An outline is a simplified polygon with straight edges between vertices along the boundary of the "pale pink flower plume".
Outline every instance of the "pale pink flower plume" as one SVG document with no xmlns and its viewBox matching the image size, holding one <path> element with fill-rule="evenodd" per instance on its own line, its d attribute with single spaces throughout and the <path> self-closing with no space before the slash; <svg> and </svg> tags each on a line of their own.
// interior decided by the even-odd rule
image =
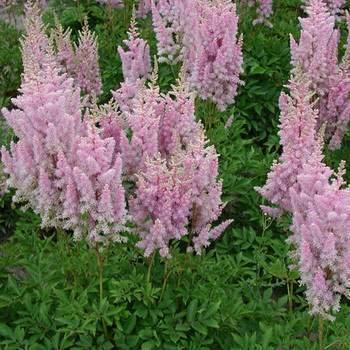
<svg viewBox="0 0 350 350">
<path fill-rule="evenodd" d="M 102 91 L 102 84 L 99 71 L 98 58 L 98 48 L 97 39 L 94 33 L 91 33 L 88 27 L 87 20 L 85 20 L 82 31 L 79 31 L 78 44 L 74 44 L 75 48 L 74 82 L 84 93 L 89 94 L 101 95 Z"/>
<path fill-rule="evenodd" d="M 249 0 L 248 2 L 248 6 L 250 7 L 254 7 L 258 17 L 257 19 L 253 20 L 252 24 L 255 25 L 258 23 L 265 23 L 267 26 L 272 27 L 272 23 L 268 21 L 268 17 L 273 13 L 272 6 L 272 0 Z"/>
<path fill-rule="evenodd" d="M 346 0 L 323 0 L 323 1 L 326 6 L 329 13 L 337 19 L 339 19 L 342 17 L 340 16 L 344 14 L 344 9 L 342 9 L 342 6 L 346 4 Z M 308 0 L 303 0 L 303 2 L 305 5 L 307 7 L 311 5 L 312 1 Z"/>
<path fill-rule="evenodd" d="M 236 5 L 230 2 L 220 1 L 214 5 L 210 5 L 206 2 L 202 0 L 200 14 L 198 17 L 198 21 L 194 30 L 195 39 L 192 47 L 189 51 L 185 65 L 188 72 L 188 80 L 197 93 L 198 96 L 205 100 L 208 99 L 212 100 L 220 110 L 225 110 L 227 105 L 234 103 L 234 99 L 237 94 L 237 85 L 242 83 L 239 78 L 239 74 L 243 72 L 242 66 L 243 58 L 241 49 L 242 45 L 242 35 L 237 39 L 237 29 L 238 19 L 236 15 Z"/>
<path fill-rule="evenodd" d="M 200 255 L 201 247 L 210 245 L 210 239 L 216 239 L 233 220 L 227 220 L 215 228 L 211 228 L 212 222 L 216 220 L 222 211 L 221 194 L 222 183 L 216 181 L 217 173 L 217 155 L 212 147 L 205 147 L 204 133 L 200 133 L 200 137 L 191 142 L 184 151 L 179 147 L 175 150 L 174 155 L 169 163 L 158 154 L 154 159 L 146 162 L 146 169 L 138 175 L 137 189 L 135 193 L 136 198 L 129 200 L 130 212 L 138 226 L 139 233 L 141 240 L 137 245 L 145 250 L 145 256 L 149 256 L 155 249 L 159 248 L 161 256 L 170 258 L 169 247 L 169 239 L 179 239 L 185 235 L 189 235 L 193 242 L 195 251 Z"/>
<path fill-rule="evenodd" d="M 141 78 L 147 79 L 150 75 L 151 69 L 151 65 L 149 51 L 149 46 L 146 41 L 141 38 L 138 38 L 139 34 L 137 30 L 136 22 L 136 18 L 135 7 L 134 7 L 129 29 L 127 33 L 129 38 L 124 40 L 123 41 L 129 49 L 125 52 L 122 47 L 118 45 L 118 51 L 122 61 L 122 68 L 123 72 L 124 80 L 128 79 L 129 81 L 133 83 Z"/>
<path fill-rule="evenodd" d="M 238 28 L 238 18 L 236 14 L 236 5 L 231 2 L 223 0 L 213 2 L 204 0 L 197 1 L 191 0 L 161 0 L 156 4 L 152 3 L 152 18 L 157 41 L 158 60 L 167 62 L 172 65 L 182 62 L 186 69 L 187 75 L 186 80 L 190 82 L 191 88 L 196 91 L 199 98 L 212 100 L 220 110 L 225 110 L 227 105 L 234 103 L 234 99 L 237 94 L 237 84 L 243 83 L 237 78 L 242 71 L 243 58 L 241 49 L 242 45 L 242 35 L 237 40 Z"/>
<path fill-rule="evenodd" d="M 290 211 L 294 224 L 289 228 L 293 234 L 286 241 L 294 247 L 289 256 L 293 259 L 294 265 L 290 267 L 299 270 L 302 285 L 306 285 L 306 298 L 312 307 L 310 313 L 320 315 L 324 318 L 334 320 L 333 313 L 340 310 L 340 299 L 342 295 L 349 297 L 350 279 L 350 239 L 348 235 L 350 228 L 350 187 L 344 188 L 344 162 L 340 165 L 338 175 L 322 162 L 323 157 L 322 150 L 325 126 L 321 130 L 317 138 L 315 135 L 317 114 L 309 103 L 313 93 L 308 92 L 309 84 L 298 76 L 291 79 L 290 90 L 291 97 L 282 94 L 280 100 L 281 116 L 280 135 L 283 152 L 278 163 L 274 162 L 264 187 L 255 189 L 278 208 L 261 207 L 265 212 L 271 215 L 278 216 L 284 211 Z M 336 176 L 331 180 L 332 175 Z"/>
<path fill-rule="evenodd" d="M 320 0 L 312 0 L 310 6 L 305 9 L 310 17 L 304 18 L 299 18 L 302 28 L 299 44 L 291 37 L 291 48 L 292 60 L 291 62 L 294 67 L 292 73 L 296 74 L 300 70 L 305 74 L 307 78 L 311 83 L 310 87 L 315 92 L 318 99 L 316 107 L 319 111 L 319 118 L 317 124 L 317 129 L 320 129 L 324 123 L 327 123 L 326 130 L 326 137 L 330 139 L 329 146 L 332 149 L 340 148 L 341 141 L 346 132 L 350 116 L 350 101 L 348 97 L 350 90 L 350 74 L 347 54 L 344 55 L 342 63 L 338 64 L 338 52 L 339 30 L 334 28 L 335 22 L 334 16 L 330 15 L 324 2 Z M 348 21 L 348 31 L 350 26 Z"/>
<path fill-rule="evenodd" d="M 315 129 L 317 118 L 317 114 L 313 109 L 310 101 L 313 95 L 309 90 L 309 83 L 302 79 L 292 77 L 289 87 L 291 96 L 281 93 L 279 104 L 281 109 L 279 130 L 280 142 L 283 151 L 278 162 L 275 160 L 268 175 L 266 183 L 263 187 L 256 187 L 255 190 L 272 203 L 279 207 L 279 211 L 262 208 L 267 213 L 274 216 L 279 216 L 282 210 L 291 211 L 292 207 L 290 195 L 290 189 L 296 187 L 298 192 L 299 185 L 296 179 L 301 171 L 302 165 L 307 162 L 314 150 L 316 144 L 315 137 Z"/>
<path fill-rule="evenodd" d="M 319 145 L 303 168 L 297 180 L 300 186 L 299 193 L 291 188 L 293 223 L 291 230 L 294 234 L 288 239 L 288 243 L 293 244 L 295 249 L 290 254 L 295 261 L 301 276 L 301 284 L 306 286 L 306 298 L 312 306 L 310 314 L 318 314 L 333 321 L 335 317 L 331 314 L 340 310 L 340 301 L 342 294 L 350 298 L 350 239 L 348 235 L 350 228 L 350 187 L 341 188 L 345 183 L 343 179 L 344 172 L 344 163 L 341 164 L 335 178 L 330 182 L 333 171 L 322 162 L 321 145 Z"/>
<path fill-rule="evenodd" d="M 118 46 L 118 51 L 121 57 L 124 80 L 116 91 L 110 91 L 117 102 L 121 111 L 130 112 L 133 108 L 135 102 L 145 80 L 150 77 L 151 68 L 151 64 L 149 52 L 149 46 L 146 41 L 141 38 L 138 38 L 139 34 L 137 31 L 135 7 L 134 6 L 129 30 L 127 33 L 129 38 L 122 41 L 127 45 L 128 50 L 124 51 L 121 46 Z"/>
<path fill-rule="evenodd" d="M 29 43 L 33 43 L 31 35 L 23 40 L 23 60 L 26 64 L 19 96 L 11 101 L 17 108 L 10 111 L 3 107 L 2 112 L 18 138 L 18 143 L 12 142 L 10 154 L 3 146 L 2 151 L 2 160 L 5 166 L 5 172 L 10 174 L 6 185 L 17 188 L 14 201 L 27 202 L 26 207 L 30 207 L 41 216 L 42 225 L 73 230 L 75 239 L 85 238 L 91 243 L 100 241 L 107 243 L 112 240 L 119 241 L 124 239 L 119 233 L 125 229 L 127 217 L 125 207 L 124 190 L 121 184 L 121 174 L 122 166 L 120 154 L 116 154 L 115 139 L 100 135 L 100 130 L 95 127 L 98 117 L 106 113 L 102 111 L 95 116 L 96 107 L 82 118 L 82 105 L 80 99 L 80 89 L 73 89 L 73 79 L 62 73 L 57 64 L 56 57 L 49 41 L 47 49 L 38 41 L 38 47 L 28 50 Z M 35 57 L 35 52 L 39 57 Z"/>
</svg>

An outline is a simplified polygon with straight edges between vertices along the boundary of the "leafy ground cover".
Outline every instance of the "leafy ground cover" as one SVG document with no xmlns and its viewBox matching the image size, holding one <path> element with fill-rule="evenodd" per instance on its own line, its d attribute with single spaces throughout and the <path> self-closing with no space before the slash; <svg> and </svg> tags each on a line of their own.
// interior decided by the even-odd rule
<svg viewBox="0 0 350 350">
<path fill-rule="evenodd" d="M 272 163 L 283 151 L 277 135 L 280 115 L 279 98 L 282 91 L 289 93 L 288 84 L 292 70 L 289 33 L 299 42 L 301 28 L 298 18 L 307 16 L 299 0 L 283 0 L 273 3 L 273 12 L 269 17 L 272 27 L 264 23 L 251 24 L 257 17 L 255 9 L 242 2 L 237 4 L 238 34 L 242 34 L 243 71 L 239 76 L 245 85 L 238 85 L 235 103 L 221 111 L 212 103 L 197 97 L 194 103 L 196 120 L 204 124 L 209 146 L 214 146 L 218 155 L 218 174 L 222 181 L 222 201 L 226 203 L 217 224 L 234 219 L 224 232 L 198 255 L 188 250 L 192 236 L 185 235 L 169 242 L 170 258 L 154 254 L 144 257 L 144 249 L 137 246 L 139 237 L 129 232 L 123 234 L 129 239 L 125 242 L 114 242 L 104 247 L 74 238 L 73 231 L 41 226 L 41 218 L 30 209 L 22 212 L 20 204 L 11 202 L 15 189 L 3 195 L 0 204 L 0 232 L 2 244 L 0 250 L 0 348 L 9 349 L 288 349 L 350 349 L 350 321 L 348 300 L 342 296 L 340 312 L 334 313 L 335 321 L 309 314 L 312 307 L 305 299 L 305 285 L 300 287 L 300 273 L 289 268 L 293 263 L 288 253 L 295 248 L 285 241 L 291 234 L 292 217 L 287 213 L 276 219 L 263 213 L 259 206 L 268 202 L 253 189 L 265 184 Z M 98 97 L 98 105 L 108 103 L 112 96 L 110 91 L 119 88 L 123 78 L 122 62 L 117 47 L 125 49 L 134 3 L 125 0 L 123 8 L 112 8 L 91 0 L 71 1 L 55 0 L 43 14 L 47 34 L 55 25 L 54 11 L 63 29 L 71 28 L 71 40 L 77 42 L 86 17 L 90 29 L 96 36 L 103 93 Z M 17 96 L 23 70 L 19 39 L 21 34 L 13 24 L 0 21 L 0 106 L 12 110 L 11 98 Z M 157 82 L 162 93 L 167 94 L 177 82 L 181 69 L 181 64 L 170 65 L 159 61 Z M 156 34 L 153 29 L 152 15 L 137 20 L 141 38 L 148 41 L 152 66 L 156 64 L 157 46 Z M 325 146 L 325 163 L 335 170 L 342 159 L 349 160 L 350 137 L 346 133 L 340 149 L 334 151 Z M 0 134 L 2 145 L 8 149 L 11 140 L 18 141 L 18 135 L 14 134 L 2 119 Z M 335 25 L 340 28 L 339 58 L 345 54 L 343 46 L 348 40 L 345 19 Z M 135 223 L 128 222 L 126 226 L 131 230 L 135 228 Z M 349 175 L 344 175 L 345 182 L 349 183 Z"/>
</svg>

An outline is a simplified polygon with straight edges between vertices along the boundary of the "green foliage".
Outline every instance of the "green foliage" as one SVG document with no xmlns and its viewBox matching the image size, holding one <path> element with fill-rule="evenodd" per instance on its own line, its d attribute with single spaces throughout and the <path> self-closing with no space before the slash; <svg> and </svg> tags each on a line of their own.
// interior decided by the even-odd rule
<svg viewBox="0 0 350 350">
<path fill-rule="evenodd" d="M 23 70 L 21 62 L 21 53 L 19 47 L 19 40 L 20 34 L 13 25 L 9 24 L 0 18 L 0 91 L 0 108 L 10 106 L 10 99 L 18 94 L 18 90 L 21 80 L 20 76 Z"/>
<path fill-rule="evenodd" d="M 56 232 L 40 229 L 40 219 L 30 211 L 23 213 L 11 201 L 12 191 L 0 200 L 0 257 L 0 349 L 7 349 L 190 349 L 258 349 L 317 349 L 317 322 L 308 313 L 309 308 L 304 297 L 304 288 L 298 286 L 298 273 L 290 270 L 289 247 L 285 242 L 291 221 L 288 216 L 273 221 L 262 214 L 259 206 L 264 202 L 253 188 L 264 184 L 273 159 L 277 159 L 281 151 L 277 134 L 279 113 L 278 98 L 288 81 L 290 72 L 289 32 L 297 39 L 300 31 L 298 16 L 304 16 L 299 0 L 276 1 L 271 21 L 273 29 L 263 25 L 251 26 L 255 12 L 241 3 L 238 7 L 240 18 L 239 29 L 243 34 L 244 73 L 240 77 L 245 84 L 239 87 L 235 105 L 221 113 L 208 101 L 196 100 L 196 116 L 203 122 L 210 144 L 215 146 L 219 155 L 219 175 L 223 180 L 223 201 L 227 203 L 221 219 L 234 219 L 228 230 L 199 256 L 186 254 L 187 238 L 172 243 L 170 248 L 173 258 L 166 262 L 156 254 L 152 265 L 135 246 L 136 237 L 131 236 L 127 244 L 113 244 L 101 251 L 103 272 L 101 286 L 96 250 L 81 242 L 73 242 L 69 232 Z M 110 90 L 118 88 L 123 79 L 120 58 L 117 52 L 117 45 L 124 47 L 131 11 L 131 3 L 126 0 L 124 9 L 111 9 L 92 0 L 68 1 L 54 0 L 53 7 L 63 28 L 71 27 L 75 41 L 85 16 L 98 39 L 103 91 L 99 103 L 107 102 L 111 98 Z M 14 27 L 0 21 L 0 106 L 10 107 L 9 99 L 17 94 L 21 70 L 18 34 Z M 324 348 L 346 348 L 350 342 L 349 304 L 345 300 L 335 323 L 324 323 Z M 180 67 L 160 63 L 158 73 L 160 90 L 165 94 L 176 80 Z M 325 160 L 333 168 L 349 157 L 350 139 L 346 134 L 342 149 L 332 153 L 327 150 Z M 152 58 L 156 53 L 156 43 L 151 19 L 137 20 L 142 37 L 148 40 Z M 13 134 L 2 123 L 0 129 L 0 144 L 8 147 Z M 44 13 L 44 20 L 51 28 L 54 22 L 52 11 Z M 232 126 L 224 127 L 230 115 L 234 116 Z M 346 42 L 343 34 L 340 42 Z"/>
<path fill-rule="evenodd" d="M 94 251 L 81 242 L 75 243 L 68 237 L 43 231 L 38 228 L 38 218 L 28 215 L 18 221 L 15 234 L 1 247 L 0 262 L 0 344 L 3 349 L 56 349 L 60 348 L 79 349 L 93 348 L 104 349 L 152 349 L 156 348 L 173 349 L 212 349 L 249 346 L 254 342 L 261 345 L 261 349 L 269 349 L 281 341 L 272 334 L 282 330 L 272 323 L 277 316 L 281 323 L 285 322 L 285 298 L 277 296 L 271 287 L 260 291 L 247 282 L 252 276 L 247 268 L 250 262 L 245 259 L 243 254 L 219 254 L 212 250 L 200 256 L 184 255 L 175 245 L 172 249 L 173 258 L 169 262 L 169 271 L 167 284 L 163 300 L 159 302 L 164 269 L 163 259 L 156 258 L 151 270 L 151 281 L 146 283 L 148 261 L 129 247 L 116 244 L 103 251 L 103 299 L 99 296 L 98 266 Z M 285 337 L 292 341 L 296 335 L 283 329 Z M 107 326 L 107 338 L 103 332 L 101 321 L 102 316 Z M 300 330 L 300 335 L 305 329 L 305 324 Z"/>
</svg>

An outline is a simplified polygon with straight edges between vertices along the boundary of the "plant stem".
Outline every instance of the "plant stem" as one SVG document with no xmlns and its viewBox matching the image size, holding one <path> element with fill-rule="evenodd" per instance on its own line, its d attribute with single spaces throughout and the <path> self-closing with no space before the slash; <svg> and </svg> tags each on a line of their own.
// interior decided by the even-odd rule
<svg viewBox="0 0 350 350">
<path fill-rule="evenodd" d="M 62 230 L 63 234 L 62 234 L 67 247 L 67 252 L 70 256 L 71 252 L 67 236 L 67 234 L 66 230 Z"/>
<path fill-rule="evenodd" d="M 57 229 L 57 234 L 60 248 L 61 252 L 62 257 L 64 253 L 64 246 L 62 238 L 62 234 L 60 229 Z"/>
<path fill-rule="evenodd" d="M 164 295 L 165 289 L 167 283 L 168 275 L 168 260 L 169 259 L 165 258 L 164 275 L 163 285 L 160 297 L 158 302 L 158 306 L 160 304 Z"/>
<path fill-rule="evenodd" d="M 96 253 L 99 271 L 99 276 L 100 296 L 100 304 L 103 300 L 103 274 L 102 257 L 99 250 L 98 246 L 98 242 L 97 241 L 94 248 L 96 252 Z M 106 324 L 103 315 L 101 315 L 101 317 L 104 333 L 107 340 L 109 340 Z"/>
<path fill-rule="evenodd" d="M 319 350 L 323 350 L 323 343 L 322 345 L 323 337 L 323 328 L 324 320 L 322 316 L 320 314 L 319 317 L 319 332 L 318 336 L 319 340 Z"/>
<path fill-rule="evenodd" d="M 114 24 L 114 17 L 111 2 L 110 0 L 108 2 L 108 6 L 109 24 L 108 35 L 112 42 L 112 50 L 113 54 L 115 53 L 115 49 L 116 49 L 114 42 L 115 25 Z"/>
<path fill-rule="evenodd" d="M 77 0 L 78 16 L 79 23 L 82 24 L 82 18 L 80 4 L 80 0 Z"/>
<path fill-rule="evenodd" d="M 288 294 L 289 310 L 289 314 L 290 320 L 292 319 L 293 315 L 293 302 L 292 298 L 293 292 L 293 280 L 288 280 L 287 278 L 287 290 Z"/>
<path fill-rule="evenodd" d="M 150 281 L 151 269 L 155 256 L 156 251 L 155 249 L 150 260 L 148 271 L 147 278 L 147 283 L 151 282 Z"/>
</svg>

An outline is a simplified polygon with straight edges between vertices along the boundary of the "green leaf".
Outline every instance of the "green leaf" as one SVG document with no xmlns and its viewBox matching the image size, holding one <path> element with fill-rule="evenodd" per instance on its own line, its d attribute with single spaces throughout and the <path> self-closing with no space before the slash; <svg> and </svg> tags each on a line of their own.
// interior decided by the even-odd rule
<svg viewBox="0 0 350 350">
<path fill-rule="evenodd" d="M 20 296 L 21 294 L 20 290 L 17 284 L 17 283 L 13 277 L 9 276 L 8 279 L 8 284 L 16 293 L 16 294 Z"/>
<path fill-rule="evenodd" d="M 164 343 L 163 346 L 164 350 L 177 350 L 178 348 L 178 346 L 174 344 L 170 343 Z"/>
<path fill-rule="evenodd" d="M 195 316 L 197 312 L 198 304 L 198 300 L 196 299 L 192 301 L 191 302 L 188 307 L 186 316 L 186 320 L 189 322 L 193 322 L 195 318 Z"/>
<path fill-rule="evenodd" d="M 110 342 L 108 341 L 102 345 L 102 349 L 107 350 L 113 349 L 116 347 Z"/>
<path fill-rule="evenodd" d="M 153 333 L 151 328 L 145 328 L 147 329 L 142 329 L 139 333 L 140 338 L 144 340 L 147 340 L 153 337 Z"/>
<path fill-rule="evenodd" d="M 190 330 L 190 327 L 188 325 L 182 324 L 177 324 L 175 328 L 178 331 L 183 331 L 185 332 Z"/>
<path fill-rule="evenodd" d="M 266 289 L 263 294 L 263 299 L 267 301 L 268 300 L 269 300 L 272 294 L 272 289 L 271 287 L 267 289 Z"/>
<path fill-rule="evenodd" d="M 144 350 L 150 350 L 154 349 L 154 341 L 152 340 L 150 340 L 146 342 L 142 344 L 142 345 L 141 349 Z"/>
<path fill-rule="evenodd" d="M 1 335 L 6 338 L 13 337 L 13 333 L 11 328 L 5 324 L 1 323 L 0 324 L 0 335 Z"/>
<path fill-rule="evenodd" d="M 260 327 L 264 333 L 261 343 L 261 344 L 265 350 L 270 342 L 270 341 L 272 334 L 273 328 L 267 326 L 261 322 L 259 322 L 260 326 Z"/>
<path fill-rule="evenodd" d="M 21 329 L 20 326 L 18 326 L 15 328 L 14 335 L 15 339 L 20 343 L 22 343 L 23 339 L 24 339 L 25 333 L 24 329 Z"/>
<path fill-rule="evenodd" d="M 250 70 L 250 74 L 263 74 L 266 70 L 260 66 L 258 65 L 254 65 L 256 66 L 252 66 Z"/>
<path fill-rule="evenodd" d="M 219 328 L 219 325 L 217 321 L 213 319 L 203 319 L 205 320 L 201 320 L 201 324 L 202 323 L 207 326 L 215 328 Z"/>
<path fill-rule="evenodd" d="M 59 334 L 58 332 L 53 336 L 52 340 L 52 344 L 55 349 L 58 349 L 59 347 L 60 332 Z"/>
<path fill-rule="evenodd" d="M 207 333 L 207 326 L 206 328 L 203 324 L 196 322 L 191 325 L 193 329 L 194 329 L 199 332 L 206 335 Z"/>
<path fill-rule="evenodd" d="M 137 319 L 135 315 L 133 315 L 125 322 L 124 327 L 124 329 L 126 334 L 130 334 L 133 330 L 135 328 L 136 322 Z"/>
<path fill-rule="evenodd" d="M 176 342 L 180 339 L 180 335 L 176 332 L 174 330 L 174 332 L 170 334 L 170 340 L 175 343 L 178 343 Z"/>
<path fill-rule="evenodd" d="M 135 348 L 139 340 L 139 336 L 137 335 L 129 335 L 126 337 L 126 341 L 128 345 L 132 348 Z"/>
<path fill-rule="evenodd" d="M 68 299 L 68 298 L 64 292 L 64 291 L 59 290 L 54 288 L 55 289 L 53 289 L 55 293 L 62 303 L 63 302 L 65 304 L 70 304 L 69 300 Z"/>
<path fill-rule="evenodd" d="M 214 303 L 203 313 L 201 318 L 204 319 L 208 318 L 215 314 L 219 308 L 220 306 L 221 301 L 217 301 L 219 302 Z"/>
<path fill-rule="evenodd" d="M 288 295 L 286 295 L 280 298 L 279 299 L 277 303 L 277 305 L 279 308 L 283 306 L 288 302 L 288 297 L 289 299 Z"/>
</svg>

